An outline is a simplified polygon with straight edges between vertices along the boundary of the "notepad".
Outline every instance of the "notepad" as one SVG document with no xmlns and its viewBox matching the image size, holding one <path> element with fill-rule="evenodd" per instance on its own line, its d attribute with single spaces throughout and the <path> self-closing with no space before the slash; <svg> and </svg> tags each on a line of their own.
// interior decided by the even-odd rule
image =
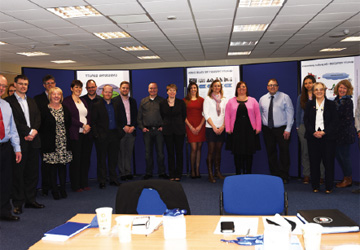
<svg viewBox="0 0 360 250">
<path fill-rule="evenodd" d="M 65 241 L 70 238 L 79 233 L 90 226 L 91 225 L 87 223 L 67 222 L 66 223 L 59 226 L 51 230 L 50 230 L 44 234 L 43 240 L 58 241 Z"/>
<path fill-rule="evenodd" d="M 298 210 L 297 216 L 302 222 L 307 223 L 317 223 L 323 226 L 323 233 L 338 233 L 355 232 L 359 231 L 359 225 L 357 224 L 343 213 L 336 209 L 319 209 L 317 210 Z"/>
</svg>

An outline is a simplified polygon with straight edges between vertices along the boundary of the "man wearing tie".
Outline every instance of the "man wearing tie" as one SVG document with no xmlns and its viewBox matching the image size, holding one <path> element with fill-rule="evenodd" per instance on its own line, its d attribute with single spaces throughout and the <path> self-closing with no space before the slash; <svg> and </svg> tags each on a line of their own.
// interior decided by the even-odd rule
<svg viewBox="0 0 360 250">
<path fill-rule="evenodd" d="M 270 79 L 267 86 L 269 92 L 260 98 L 259 105 L 263 124 L 262 128 L 268 159 L 269 166 L 271 175 L 278 176 L 283 179 L 284 184 L 288 183 L 289 179 L 290 158 L 289 147 L 291 129 L 294 121 L 294 110 L 292 102 L 289 96 L 282 92 L 278 92 L 279 86 L 276 79 Z M 278 156 L 277 147 L 279 147 L 279 158 Z"/>
<path fill-rule="evenodd" d="M 5 101 L 1 97 L 4 93 L 8 85 L 7 80 L 3 75 L 0 75 L 0 207 L 1 211 L 0 218 L 3 220 L 14 221 L 18 221 L 20 218 L 17 216 L 13 216 L 11 212 L 11 207 L 10 200 L 12 185 L 12 157 L 13 155 L 12 150 L 12 146 L 15 153 L 15 159 L 16 163 L 20 162 L 22 157 L 20 145 L 20 141 L 19 137 L 14 120 L 12 111 L 10 105 Z"/>
<path fill-rule="evenodd" d="M 25 75 L 18 75 L 15 79 L 14 85 L 16 89 L 15 94 L 4 99 L 9 103 L 12 109 L 16 126 L 19 134 L 22 154 L 22 161 L 13 167 L 13 182 L 12 199 L 14 207 L 13 212 L 16 214 L 21 214 L 23 204 L 25 204 L 25 208 L 44 208 L 45 206 L 36 202 L 36 189 L 38 181 L 39 171 L 39 157 L 40 139 L 38 135 L 38 130 L 41 123 L 41 119 L 40 112 L 34 99 L 25 96 L 28 89 L 29 81 Z"/>
</svg>

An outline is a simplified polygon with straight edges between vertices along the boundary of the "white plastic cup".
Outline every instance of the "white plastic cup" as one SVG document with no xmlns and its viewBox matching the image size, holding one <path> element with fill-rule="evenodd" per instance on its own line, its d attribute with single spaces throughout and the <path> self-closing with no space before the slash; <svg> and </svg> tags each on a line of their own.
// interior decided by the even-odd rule
<svg viewBox="0 0 360 250">
<path fill-rule="evenodd" d="M 271 225 L 267 225 L 267 226 L 264 231 L 264 250 L 274 250 L 272 249 L 281 250 L 290 250 L 291 244 L 291 229 L 289 228 L 279 226 Z"/>
<path fill-rule="evenodd" d="M 174 239 L 185 239 L 186 237 L 186 222 L 185 218 L 183 214 L 180 215 L 176 216 L 163 216 L 163 218 L 164 236 L 165 240 Z"/>
<path fill-rule="evenodd" d="M 303 225 L 302 229 L 303 233 L 303 236 L 304 240 L 305 250 L 320 250 L 321 242 L 321 236 L 323 228 L 320 224 L 312 223 L 308 223 L 304 225 Z"/>
<path fill-rule="evenodd" d="M 113 208 L 109 207 L 100 207 L 102 208 L 98 208 L 94 211 L 96 211 L 99 228 L 101 234 L 107 234 L 111 231 L 112 213 Z"/>
<path fill-rule="evenodd" d="M 118 233 L 119 241 L 122 243 L 131 242 L 132 238 L 132 227 L 133 217 L 131 216 L 119 216 L 115 218 L 117 225 L 118 229 Z"/>
</svg>

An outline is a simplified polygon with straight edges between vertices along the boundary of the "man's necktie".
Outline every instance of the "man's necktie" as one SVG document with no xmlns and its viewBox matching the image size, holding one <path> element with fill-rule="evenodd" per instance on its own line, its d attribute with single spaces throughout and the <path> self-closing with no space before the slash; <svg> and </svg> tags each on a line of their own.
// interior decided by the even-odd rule
<svg viewBox="0 0 360 250">
<path fill-rule="evenodd" d="M 271 99 L 269 107 L 268 116 L 268 126 L 269 128 L 273 128 L 274 127 L 273 112 L 273 102 L 274 96 L 271 96 Z"/>
<path fill-rule="evenodd" d="M 0 139 L 2 140 L 5 136 L 5 131 L 3 119 L 1 108 L 0 109 Z"/>
</svg>

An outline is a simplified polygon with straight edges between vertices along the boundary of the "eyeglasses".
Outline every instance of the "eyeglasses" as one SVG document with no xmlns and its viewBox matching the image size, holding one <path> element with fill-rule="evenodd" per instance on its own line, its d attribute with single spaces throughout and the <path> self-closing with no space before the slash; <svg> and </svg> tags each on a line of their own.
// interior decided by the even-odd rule
<svg viewBox="0 0 360 250">
<path fill-rule="evenodd" d="M 270 84 L 266 86 L 270 87 L 278 87 L 278 85 L 276 84 Z"/>
<path fill-rule="evenodd" d="M 56 82 L 45 82 L 45 85 L 54 84 L 56 84 Z"/>
<path fill-rule="evenodd" d="M 8 86 L 4 84 L 0 84 L 0 87 L 5 88 Z"/>
</svg>

